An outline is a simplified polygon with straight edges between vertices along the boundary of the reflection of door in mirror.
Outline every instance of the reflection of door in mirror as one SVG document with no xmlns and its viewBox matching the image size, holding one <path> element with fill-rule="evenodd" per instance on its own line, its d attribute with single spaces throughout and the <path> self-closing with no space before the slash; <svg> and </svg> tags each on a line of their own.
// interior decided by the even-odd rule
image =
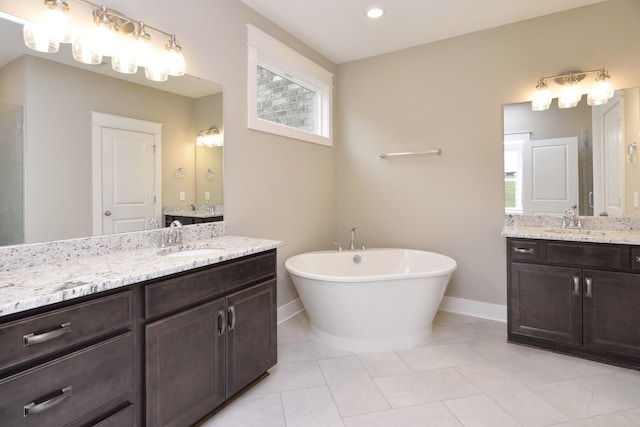
<svg viewBox="0 0 640 427">
<path fill-rule="evenodd" d="M 602 215 L 632 217 L 640 217 L 640 165 L 638 153 L 628 149 L 629 145 L 640 142 L 640 90 L 636 88 L 617 90 L 615 96 L 602 106 L 589 107 L 584 98 L 576 108 L 559 109 L 554 101 L 549 111 L 531 112 L 531 103 L 510 104 L 504 106 L 504 135 L 518 133 L 530 133 L 532 141 L 576 136 L 578 144 L 579 201 L 578 210 L 580 215 Z M 509 203 L 507 187 L 508 168 L 505 168 L 505 205 Z M 505 146 L 505 165 L 510 164 L 507 160 L 513 148 Z M 505 211 L 510 212 L 506 205 Z M 632 154 L 627 157 L 627 151 Z"/>
<path fill-rule="evenodd" d="M 8 245 L 22 243 L 24 239 L 24 224 L 23 171 L 24 134 L 23 129 L 23 107 L 9 104 L 0 104 L 0 241 L 0 245 Z"/>
<path fill-rule="evenodd" d="M 530 103 L 504 105 L 505 161 L 505 212 L 510 213 L 539 214 L 563 214 L 566 209 L 575 206 L 580 215 L 591 215 L 589 204 L 589 194 L 592 190 L 591 177 L 591 109 L 580 104 L 577 108 L 560 110 L 555 105 L 547 111 L 532 111 Z M 508 162 L 511 157 L 516 160 Z"/>
</svg>

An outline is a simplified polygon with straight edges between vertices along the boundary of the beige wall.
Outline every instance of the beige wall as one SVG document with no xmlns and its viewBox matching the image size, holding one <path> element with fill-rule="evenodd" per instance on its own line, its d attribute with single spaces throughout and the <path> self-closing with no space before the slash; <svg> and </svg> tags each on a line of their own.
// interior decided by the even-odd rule
<svg viewBox="0 0 640 427">
<path fill-rule="evenodd" d="M 337 226 L 341 233 L 356 224 L 369 246 L 401 246 L 431 250 L 449 255 L 458 260 L 458 268 L 447 291 L 449 296 L 499 304 L 506 304 L 506 277 L 505 240 L 499 235 L 503 223 L 502 104 L 529 100 L 538 77 L 578 69 L 587 70 L 603 67 L 610 71 L 615 86 L 620 88 L 640 86 L 640 27 L 635 23 L 640 17 L 640 2 L 633 0 L 610 0 L 599 4 L 346 64 L 338 66 L 337 97 L 338 116 L 337 139 Z M 386 161 L 378 159 L 377 152 L 432 149 L 443 148 L 443 157 Z"/>
<path fill-rule="evenodd" d="M 285 245 L 279 250 L 279 306 L 297 296 L 283 267 L 284 260 L 295 253 L 329 248 L 336 239 L 346 242 L 350 226 L 358 226 L 368 246 L 397 246 L 423 248 L 451 255 L 460 263 L 447 294 L 452 296 L 500 304 L 505 304 L 505 242 L 500 236 L 503 218 L 502 143 L 502 104 L 527 101 L 538 77 L 572 69 L 608 68 L 618 87 L 640 86 L 640 3 L 635 0 L 611 0 L 593 6 L 338 66 L 337 71 L 336 110 L 336 140 L 334 149 L 248 130 L 246 126 L 246 23 L 250 22 L 334 72 L 335 66 L 236 0 L 196 0 L 178 3 L 167 0 L 110 0 L 108 6 L 175 33 L 183 46 L 189 73 L 224 85 L 225 165 L 225 215 L 230 233 L 283 240 Z M 442 158 L 384 161 L 377 157 L 378 151 L 441 148 L 445 151 Z M 11 0 L 0 0 L 0 10 L 11 11 L 21 7 Z"/>
</svg>

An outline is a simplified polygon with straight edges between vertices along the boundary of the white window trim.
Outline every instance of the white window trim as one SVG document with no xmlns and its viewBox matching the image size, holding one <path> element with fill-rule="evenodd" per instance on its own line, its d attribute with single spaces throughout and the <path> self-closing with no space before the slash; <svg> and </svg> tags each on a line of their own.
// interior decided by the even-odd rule
<svg viewBox="0 0 640 427">
<path fill-rule="evenodd" d="M 332 118 L 333 74 L 307 58 L 250 24 L 247 24 L 248 46 L 248 128 L 328 146 L 333 146 Z M 286 75 L 286 78 L 306 88 L 314 90 L 318 89 L 320 94 L 316 111 L 320 134 L 294 128 L 262 119 L 257 117 L 257 69 L 258 65 L 280 75 Z"/>
</svg>

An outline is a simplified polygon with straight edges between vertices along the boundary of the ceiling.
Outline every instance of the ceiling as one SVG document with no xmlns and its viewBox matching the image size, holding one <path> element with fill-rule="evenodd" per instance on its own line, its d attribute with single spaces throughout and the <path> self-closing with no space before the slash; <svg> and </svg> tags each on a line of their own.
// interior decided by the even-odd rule
<svg viewBox="0 0 640 427">
<path fill-rule="evenodd" d="M 266 17 L 332 61 L 338 64 L 474 32 L 600 2 L 605 0 L 369 0 L 240 0 L 245 4 Z M 373 6 L 381 7 L 386 13 L 374 21 L 366 16 L 366 10 Z"/>
</svg>

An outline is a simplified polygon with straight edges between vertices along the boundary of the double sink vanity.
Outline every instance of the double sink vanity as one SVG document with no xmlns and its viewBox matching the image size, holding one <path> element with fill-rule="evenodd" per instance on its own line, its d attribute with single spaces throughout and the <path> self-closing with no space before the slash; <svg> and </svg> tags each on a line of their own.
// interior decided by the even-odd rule
<svg viewBox="0 0 640 427">
<path fill-rule="evenodd" d="M 507 276 L 508 338 L 510 342 L 528 345 L 640 370 L 640 221 L 631 219 L 586 218 L 580 227 L 563 227 L 554 216 L 508 216 L 502 235 L 507 238 Z"/>
<path fill-rule="evenodd" d="M 158 426 L 162 425 L 185 426 L 193 425 L 266 374 L 268 369 L 276 363 L 276 251 L 282 242 L 226 235 L 224 221 L 182 227 L 183 244 L 159 248 L 166 229 L 0 248 L 0 391 L 0 418 L 5 426 L 42 425 Z"/>
</svg>

